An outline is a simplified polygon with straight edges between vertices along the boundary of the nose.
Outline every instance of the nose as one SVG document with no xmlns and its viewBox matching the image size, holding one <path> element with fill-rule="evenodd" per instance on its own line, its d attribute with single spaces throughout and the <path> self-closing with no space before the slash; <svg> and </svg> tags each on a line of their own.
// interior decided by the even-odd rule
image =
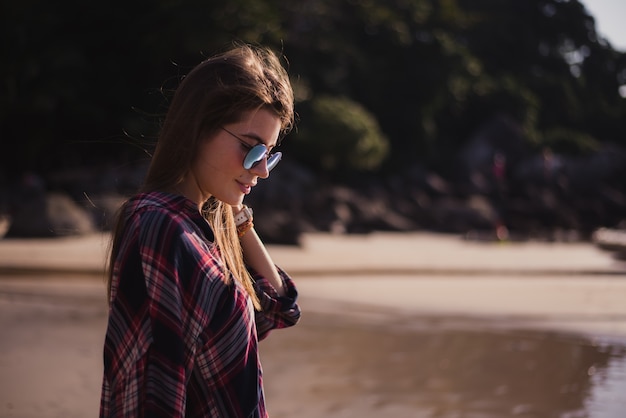
<svg viewBox="0 0 626 418">
<path fill-rule="evenodd" d="M 267 156 L 264 156 L 260 161 L 252 166 L 249 170 L 251 173 L 260 178 L 264 179 L 269 177 L 269 172 L 267 164 Z"/>
</svg>

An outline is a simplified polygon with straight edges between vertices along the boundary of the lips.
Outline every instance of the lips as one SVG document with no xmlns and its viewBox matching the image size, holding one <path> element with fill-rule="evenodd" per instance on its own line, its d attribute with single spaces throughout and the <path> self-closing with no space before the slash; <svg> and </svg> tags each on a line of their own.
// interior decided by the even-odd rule
<svg viewBox="0 0 626 418">
<path fill-rule="evenodd" d="M 254 188 L 255 184 L 250 184 L 242 183 L 238 181 L 239 182 L 237 182 L 240 188 L 241 192 L 245 194 L 246 195 L 250 193 L 253 186 Z"/>
</svg>

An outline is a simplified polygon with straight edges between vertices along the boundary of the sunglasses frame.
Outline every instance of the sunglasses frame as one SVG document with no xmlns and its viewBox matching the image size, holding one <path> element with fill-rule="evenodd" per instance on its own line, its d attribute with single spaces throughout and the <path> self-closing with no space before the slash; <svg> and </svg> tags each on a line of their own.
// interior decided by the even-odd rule
<svg viewBox="0 0 626 418">
<path fill-rule="evenodd" d="M 266 158 L 268 172 L 270 172 L 278 163 L 282 157 L 282 152 L 277 152 L 271 153 L 265 144 L 260 143 L 254 146 L 250 146 L 247 141 L 244 140 L 226 128 L 222 127 L 221 129 L 228 133 L 232 136 L 237 139 L 249 149 L 245 156 L 242 164 L 244 169 L 249 170 L 261 162 L 263 158 Z"/>
</svg>

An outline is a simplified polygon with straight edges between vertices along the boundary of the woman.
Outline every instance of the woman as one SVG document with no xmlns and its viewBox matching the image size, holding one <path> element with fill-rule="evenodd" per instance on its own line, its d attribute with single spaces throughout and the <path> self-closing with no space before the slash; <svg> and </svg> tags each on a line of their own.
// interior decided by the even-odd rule
<svg viewBox="0 0 626 418">
<path fill-rule="evenodd" d="M 286 71 L 272 51 L 244 44 L 202 62 L 185 77 L 175 94 L 167 115 L 141 192 L 124 203 L 113 235 L 109 265 L 109 317 L 104 350 L 104 370 L 100 417 L 267 417 L 257 345 L 270 330 L 295 325 L 300 315 L 295 287 L 288 275 L 275 266 L 254 229 L 251 210 L 243 205 L 243 199 L 261 179 L 265 179 L 281 157 L 274 149 L 294 124 L 293 94 Z"/>
</svg>

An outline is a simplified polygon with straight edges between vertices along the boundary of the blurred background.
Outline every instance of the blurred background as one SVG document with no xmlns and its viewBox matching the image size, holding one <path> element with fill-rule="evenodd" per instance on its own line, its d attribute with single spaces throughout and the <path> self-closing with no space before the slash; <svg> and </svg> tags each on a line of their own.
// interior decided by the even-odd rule
<svg viewBox="0 0 626 418">
<path fill-rule="evenodd" d="M 301 233 L 312 231 L 352 233 L 423 230 L 458 233 L 485 239 L 586 240 L 600 227 L 620 228 L 626 209 L 626 54 L 599 31 L 593 12 L 578 0 L 307 0 L 295 2 L 246 0 L 173 2 L 164 0 L 96 2 L 25 0 L 0 4 L 0 21 L 4 38 L 0 79 L 0 135 L 4 149 L 0 154 L 0 207 L 3 235 L 23 237 L 74 235 L 109 228 L 112 211 L 140 185 L 170 96 L 182 76 L 204 58 L 238 41 L 263 44 L 283 54 L 296 92 L 299 124 L 281 145 L 285 158 L 270 180 L 260 184 L 248 203 L 255 207 L 260 232 L 268 242 L 297 244 Z"/>
<path fill-rule="evenodd" d="M 255 209 L 255 228 L 272 247 L 272 257 L 298 279 L 304 320 L 290 331 L 278 332 L 261 345 L 269 406 L 275 417 L 504 417 L 622 418 L 626 407 L 626 321 L 624 269 L 589 241 L 626 260 L 626 30 L 618 37 L 626 11 L 623 0 L 201 0 L 74 1 L 0 1 L 1 56 L 0 81 L 0 238 L 0 365 L 0 417 L 92 417 L 99 406 L 103 339 L 107 313 L 102 278 L 106 233 L 121 202 L 141 185 L 170 97 L 182 77 L 201 60 L 239 40 L 268 46 L 281 54 L 294 84 L 298 124 L 281 146 L 283 159 L 268 181 L 260 182 L 246 202 Z"/>
</svg>

